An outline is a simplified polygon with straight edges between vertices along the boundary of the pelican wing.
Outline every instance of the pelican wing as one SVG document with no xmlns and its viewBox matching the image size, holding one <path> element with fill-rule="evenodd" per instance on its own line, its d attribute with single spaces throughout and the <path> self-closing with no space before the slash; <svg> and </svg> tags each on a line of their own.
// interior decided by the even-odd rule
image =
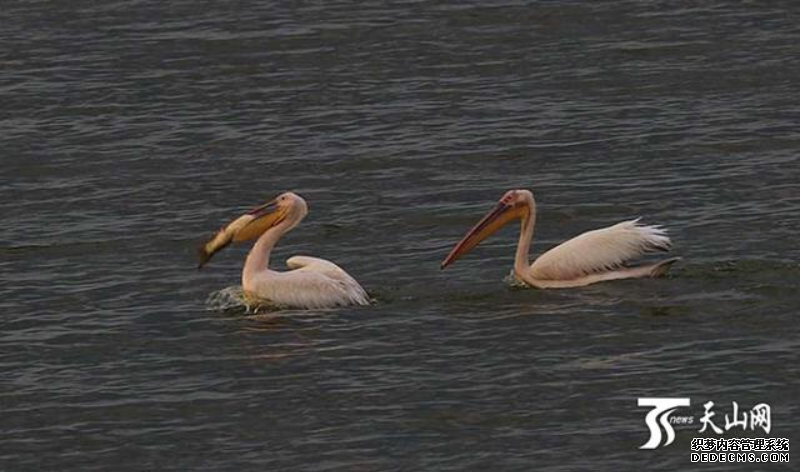
<svg viewBox="0 0 800 472">
<path fill-rule="evenodd" d="M 619 223 L 613 226 L 587 232 L 565 242 L 541 255 L 531 266 L 531 274 L 534 278 L 546 280 L 569 280 L 595 273 L 613 270 L 627 262 L 648 252 L 656 250 L 668 251 L 672 243 L 664 230 L 659 226 L 651 226 L 640 224 L 638 219 Z"/>
<path fill-rule="evenodd" d="M 263 289 L 259 290 L 265 297 L 278 303 L 292 306 L 312 308 L 351 305 L 369 305 L 369 298 L 366 292 L 358 282 L 337 265 L 327 260 L 304 256 L 293 256 L 286 261 L 286 265 L 291 270 L 287 272 L 272 272 L 269 277 L 269 281 L 263 285 Z"/>
</svg>

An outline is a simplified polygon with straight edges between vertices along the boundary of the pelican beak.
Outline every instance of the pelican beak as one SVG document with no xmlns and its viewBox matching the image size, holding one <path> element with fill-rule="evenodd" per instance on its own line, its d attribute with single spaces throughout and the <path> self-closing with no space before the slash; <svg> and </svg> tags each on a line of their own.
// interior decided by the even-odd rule
<svg viewBox="0 0 800 472">
<path fill-rule="evenodd" d="M 474 226 L 466 235 L 451 251 L 441 264 L 441 269 L 445 268 L 470 251 L 485 239 L 510 222 L 523 216 L 524 211 L 524 207 L 518 205 L 510 204 L 501 201 Z"/>
<path fill-rule="evenodd" d="M 286 217 L 286 209 L 278 205 L 276 199 L 252 209 L 223 227 L 198 250 L 199 262 L 198 269 L 202 268 L 211 258 L 215 253 L 225 248 L 232 242 L 241 242 L 256 239 L 269 229 L 280 223 Z"/>
</svg>

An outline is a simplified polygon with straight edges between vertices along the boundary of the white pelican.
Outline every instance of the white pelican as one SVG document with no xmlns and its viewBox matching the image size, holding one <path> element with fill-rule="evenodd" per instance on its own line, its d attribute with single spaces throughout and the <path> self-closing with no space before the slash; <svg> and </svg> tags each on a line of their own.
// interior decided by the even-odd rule
<svg viewBox="0 0 800 472">
<path fill-rule="evenodd" d="M 648 252 L 655 250 L 668 251 L 672 244 L 665 230 L 658 226 L 639 225 L 639 220 L 625 221 L 609 227 L 584 233 L 559 245 L 544 253 L 530 265 L 529 260 L 529 249 L 533 236 L 536 217 L 536 204 L 532 193 L 527 190 L 511 190 L 505 193 L 495 208 L 479 221 L 453 249 L 440 265 L 443 269 L 468 252 L 497 230 L 515 219 L 521 219 L 521 230 L 514 263 L 514 273 L 517 279 L 532 287 L 544 289 L 579 287 L 603 281 L 632 278 L 657 277 L 666 273 L 670 266 L 681 258 L 667 259 L 654 264 L 626 267 L 625 263 Z"/>
<path fill-rule="evenodd" d="M 280 272 L 269 269 L 269 256 L 280 237 L 294 228 L 308 213 L 307 205 L 303 198 L 293 192 L 286 192 L 269 202 L 253 209 L 220 229 L 210 240 L 199 249 L 200 268 L 217 252 L 233 242 L 240 242 L 258 238 L 246 259 L 242 272 L 242 287 L 246 294 L 282 307 L 307 309 L 354 305 L 368 305 L 369 301 L 367 294 L 357 281 L 335 264 L 324 259 L 302 256 L 291 257 L 285 262 L 290 271 Z"/>
</svg>

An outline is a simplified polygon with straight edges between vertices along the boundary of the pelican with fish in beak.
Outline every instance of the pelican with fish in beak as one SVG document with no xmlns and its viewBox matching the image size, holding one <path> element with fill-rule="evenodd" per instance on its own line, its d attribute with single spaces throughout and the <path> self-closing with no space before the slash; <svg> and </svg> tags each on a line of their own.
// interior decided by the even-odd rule
<svg viewBox="0 0 800 472">
<path fill-rule="evenodd" d="M 327 260 L 304 256 L 294 256 L 285 261 L 289 271 L 274 271 L 269 268 L 270 253 L 281 237 L 297 226 L 309 212 L 305 199 L 294 193 L 286 192 L 269 202 L 254 208 L 222 228 L 199 249 L 200 262 L 198 268 L 202 268 L 213 255 L 233 242 L 256 241 L 246 259 L 242 272 L 242 288 L 247 295 L 280 307 L 310 309 L 369 304 L 369 296 L 356 280 L 335 264 Z"/>
<path fill-rule="evenodd" d="M 542 289 L 580 287 L 604 281 L 634 278 L 653 278 L 665 275 L 670 266 L 681 258 L 666 259 L 656 263 L 630 266 L 626 263 L 653 251 L 669 251 L 671 242 L 664 229 L 659 226 L 640 225 L 639 219 L 622 222 L 612 226 L 584 233 L 547 251 L 530 264 L 529 251 L 533 236 L 536 219 L 536 204 L 532 193 L 528 190 L 510 190 L 504 194 L 497 205 L 468 232 L 441 263 L 442 270 L 454 262 L 502 227 L 515 220 L 520 220 L 521 228 L 514 263 L 514 274 L 517 279 L 529 286 Z"/>
</svg>

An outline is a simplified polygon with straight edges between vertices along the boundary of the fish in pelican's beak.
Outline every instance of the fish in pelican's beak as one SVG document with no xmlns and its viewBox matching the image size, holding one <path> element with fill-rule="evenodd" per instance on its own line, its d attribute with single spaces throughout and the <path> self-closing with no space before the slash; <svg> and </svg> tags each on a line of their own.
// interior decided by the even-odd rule
<svg viewBox="0 0 800 472">
<path fill-rule="evenodd" d="M 522 218 L 531 209 L 525 204 L 524 199 L 519 197 L 515 191 L 508 191 L 501 199 L 496 206 L 481 219 L 451 251 L 441 264 L 441 269 L 445 268 L 470 251 L 485 239 L 510 222 L 516 219 Z"/>
<path fill-rule="evenodd" d="M 256 239 L 269 229 L 280 223 L 286 216 L 286 207 L 281 205 L 278 198 L 271 201 L 250 210 L 243 215 L 224 226 L 198 250 L 199 260 L 198 269 L 202 268 L 211 258 L 215 253 L 226 247 L 232 242 L 241 242 Z"/>
</svg>

